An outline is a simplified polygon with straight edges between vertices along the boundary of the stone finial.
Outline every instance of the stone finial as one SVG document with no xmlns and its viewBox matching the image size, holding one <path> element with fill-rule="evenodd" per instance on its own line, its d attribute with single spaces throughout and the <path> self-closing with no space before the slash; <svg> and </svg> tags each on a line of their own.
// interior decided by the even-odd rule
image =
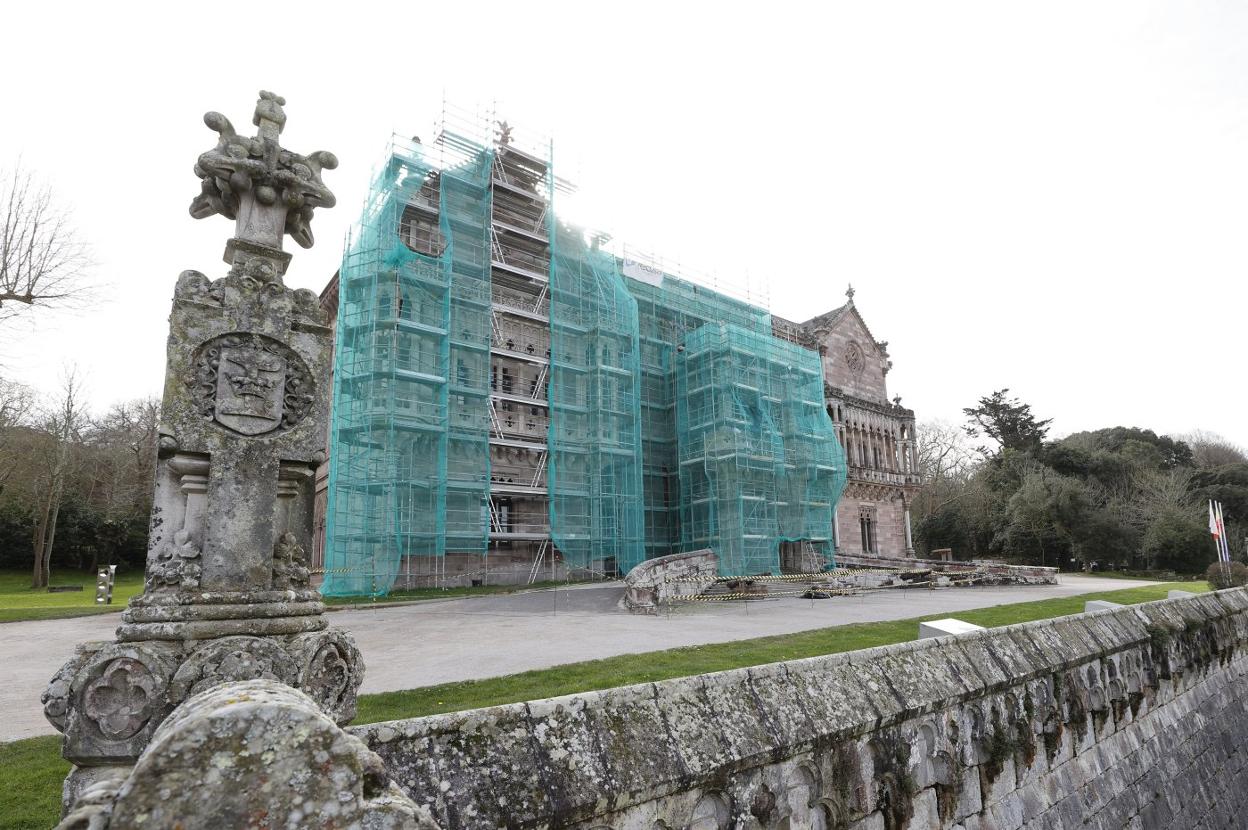
<svg viewBox="0 0 1248 830">
<path fill-rule="evenodd" d="M 218 134 L 217 146 L 199 156 L 193 172 L 201 179 L 201 192 L 192 202 L 189 213 L 197 219 L 219 214 L 237 221 L 235 239 L 281 250 L 284 235 L 289 233 L 302 248 L 311 248 L 314 240 L 310 225 L 315 207 L 333 207 L 337 200 L 321 179 L 321 170 L 337 168 L 337 158 L 328 151 L 317 151 L 305 156 L 282 148 L 278 140 L 286 122 L 285 99 L 271 92 L 260 91 L 252 122 L 259 130 L 255 137 L 240 136 L 227 117 L 217 112 L 206 112 L 203 122 Z"/>
<path fill-rule="evenodd" d="M 284 98 L 268 91 L 260 91 L 252 123 L 259 128 L 260 138 L 277 140 L 284 127 L 286 120 L 286 114 L 282 108 L 286 102 Z"/>
<path fill-rule="evenodd" d="M 848 304 L 852 305 L 854 301 L 853 299 L 856 292 L 852 285 L 853 284 L 849 284 L 845 293 L 848 301 Z"/>
</svg>

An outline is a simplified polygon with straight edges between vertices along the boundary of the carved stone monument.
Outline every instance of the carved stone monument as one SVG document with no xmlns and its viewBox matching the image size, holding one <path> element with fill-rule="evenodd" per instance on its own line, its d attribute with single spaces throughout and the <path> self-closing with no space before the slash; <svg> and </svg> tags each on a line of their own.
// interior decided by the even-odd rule
<svg viewBox="0 0 1248 830">
<path fill-rule="evenodd" d="M 278 143 L 286 118 L 281 97 L 262 91 L 254 113 L 255 137 L 239 136 L 225 116 L 211 111 L 203 119 L 219 136 L 215 147 L 200 156 L 194 171 L 203 184 L 189 211 L 196 219 L 219 214 L 236 221 L 235 235 L 225 248 L 226 276 L 213 281 L 196 271 L 183 272 L 175 287 L 144 592 L 130 602 L 115 642 L 85 643 L 53 679 L 43 697 L 46 716 L 64 735 L 63 756 L 76 765 L 66 783 L 67 804 L 90 782 L 117 775 L 135 763 L 162 722 L 182 701 L 219 683 L 257 679 L 276 680 L 301 690 L 339 725 L 352 720 L 364 665 L 350 635 L 328 629 L 319 592 L 310 587 L 307 552 L 312 538 L 313 473 L 323 458 L 332 336 L 313 291 L 287 289 L 282 279 L 292 256 L 281 249 L 286 233 L 306 248 L 314 244 L 310 226 L 315 207 L 333 207 L 335 198 L 321 180 L 321 171 L 338 166 L 333 154 L 321 151 L 303 157 Z"/>
</svg>

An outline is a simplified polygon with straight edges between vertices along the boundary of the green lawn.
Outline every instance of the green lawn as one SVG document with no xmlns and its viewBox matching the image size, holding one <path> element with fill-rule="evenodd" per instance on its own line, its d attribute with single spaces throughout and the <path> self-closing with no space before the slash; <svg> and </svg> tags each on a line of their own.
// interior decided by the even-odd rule
<svg viewBox="0 0 1248 830">
<path fill-rule="evenodd" d="M 357 724 L 463 710 L 787 660 L 830 654 L 913 640 L 917 633 L 917 622 L 948 616 L 940 614 L 902 620 L 846 625 L 787 635 L 629 655 L 570 664 L 508 676 L 361 696 Z M 51 827 L 56 821 L 61 780 L 69 768 L 58 755 L 59 737 L 41 737 L 0 745 L 0 830 Z M 1130 605 L 1165 598 L 1168 590 L 1208 591 L 1206 583 L 1160 583 L 1144 587 L 956 612 L 958 618 L 989 628 L 1079 613 L 1087 600 L 1102 599 Z"/>
<path fill-rule="evenodd" d="M 0 743 L 0 827 L 4 830 L 47 830 L 59 822 L 61 782 L 70 769 L 70 764 L 60 757 L 60 736 L 45 736 L 8 743 Z"/>
<path fill-rule="evenodd" d="M 918 622 L 950 616 L 946 613 L 901 620 L 854 624 L 754 639 L 619 656 L 564 665 L 500 677 L 362 696 L 356 723 L 364 723 L 451 712 L 742 667 L 855 650 L 915 640 Z M 1128 605 L 1165 598 L 1169 589 L 1208 592 L 1207 583 L 1174 583 L 977 609 L 956 613 L 957 618 L 988 628 L 1083 612 L 1084 602 L 1100 598 Z"/>
<path fill-rule="evenodd" d="M 0 622 L 72 617 L 123 610 L 131 597 L 142 591 L 143 572 L 134 571 L 116 576 L 112 605 L 96 606 L 95 601 L 95 578 L 93 574 L 71 571 L 52 572 L 51 585 L 82 585 L 82 592 L 49 593 L 46 589 L 35 590 L 30 588 L 31 575 L 28 571 L 0 570 Z"/>
<path fill-rule="evenodd" d="M 117 575 L 112 605 L 96 606 L 94 602 L 94 575 L 71 571 L 53 572 L 51 583 L 55 585 L 83 585 L 83 592 L 48 593 L 45 589 L 35 590 L 30 588 L 30 573 L 23 571 L 2 570 L 0 574 L 0 623 L 27 620 L 65 618 L 123 610 L 130 598 L 143 590 L 143 574 L 138 571 Z M 565 582 L 538 582 L 531 585 L 431 588 L 396 591 L 385 597 L 329 597 L 324 600 L 330 606 L 367 605 L 401 601 L 459 598 L 469 596 L 509 593 L 526 590 L 566 586 Z"/>
<path fill-rule="evenodd" d="M 568 587 L 569 583 L 558 581 L 539 581 L 529 585 L 498 585 L 471 587 L 423 588 L 394 591 L 385 596 L 377 597 L 324 597 L 325 604 L 333 606 L 348 605 L 364 605 L 421 600 L 461 598 L 471 596 L 513 593 L 528 590 L 563 587 Z"/>
</svg>

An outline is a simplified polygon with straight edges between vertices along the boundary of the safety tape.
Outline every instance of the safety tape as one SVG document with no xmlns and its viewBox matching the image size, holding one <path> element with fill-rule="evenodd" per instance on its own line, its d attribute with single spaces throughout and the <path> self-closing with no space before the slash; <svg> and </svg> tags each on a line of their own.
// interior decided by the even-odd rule
<svg viewBox="0 0 1248 830">
<path fill-rule="evenodd" d="M 788 596 L 802 596 L 813 591 L 836 596 L 849 595 L 856 592 L 850 590 L 836 589 L 813 588 L 793 591 L 770 592 L 766 594 L 752 593 L 742 593 L 676 596 L 667 598 L 667 601 L 700 602 L 715 602 L 742 599 L 767 599 Z"/>
<path fill-rule="evenodd" d="M 910 588 L 927 586 L 942 587 L 936 580 L 927 580 L 920 582 L 912 582 L 896 585 L 864 586 L 827 586 L 815 584 L 801 590 L 769 592 L 765 594 L 761 593 L 740 593 L 679 595 L 667 598 L 669 602 L 714 602 L 748 598 L 760 599 L 790 596 L 803 596 L 808 593 L 820 593 L 832 596 L 850 596 L 880 590 Z M 949 585 L 968 584 L 984 579 L 984 574 L 974 571 L 971 577 L 961 580 L 950 580 Z"/>
<path fill-rule="evenodd" d="M 701 577 L 670 577 L 664 580 L 664 584 L 679 583 L 722 583 L 734 581 L 768 582 L 790 581 L 814 581 L 841 576 L 849 576 L 867 574 L 879 574 L 896 573 L 898 569 L 862 568 L 842 568 L 829 571 L 799 574 Z"/>
</svg>

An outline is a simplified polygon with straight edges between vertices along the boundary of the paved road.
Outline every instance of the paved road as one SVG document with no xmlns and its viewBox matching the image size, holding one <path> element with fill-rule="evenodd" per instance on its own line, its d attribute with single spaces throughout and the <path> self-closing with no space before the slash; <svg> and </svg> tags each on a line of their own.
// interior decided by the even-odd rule
<svg viewBox="0 0 1248 830">
<path fill-rule="evenodd" d="M 938 590 L 887 591 L 819 601 L 789 598 L 740 604 L 697 603 L 660 617 L 634 616 L 615 610 L 622 588 L 595 586 L 390 607 L 340 610 L 330 615 L 331 624 L 353 632 L 368 666 L 362 692 L 389 691 L 461 680 L 484 678 L 601 657 L 795 632 L 842 624 L 893 619 L 1141 586 L 1147 582 L 1067 575 L 1055 586 L 953 588 Z M 0 738 L 0 742 L 54 731 L 42 716 L 39 697 L 49 678 L 72 653 L 78 641 L 111 639 L 119 617 L 108 614 L 93 617 L 0 624 Z"/>
</svg>

